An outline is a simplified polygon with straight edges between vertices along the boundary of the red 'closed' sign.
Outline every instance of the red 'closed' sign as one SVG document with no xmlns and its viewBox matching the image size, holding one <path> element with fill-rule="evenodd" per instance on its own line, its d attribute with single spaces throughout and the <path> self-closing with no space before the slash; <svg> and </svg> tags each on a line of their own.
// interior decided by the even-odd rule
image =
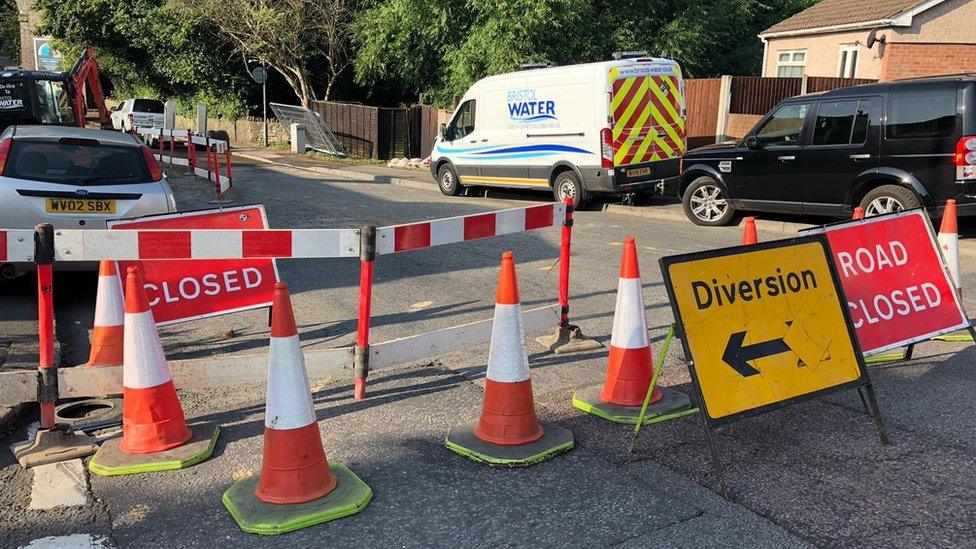
<svg viewBox="0 0 976 549">
<path fill-rule="evenodd" d="M 843 288 L 862 352 L 870 355 L 968 327 L 969 323 L 945 266 L 929 219 L 922 210 L 911 210 L 895 214 L 868 218 L 824 227 Z"/>
<path fill-rule="evenodd" d="M 206 259 L 200 260 L 119 261 L 119 274 L 123 275 L 128 266 L 139 266 L 142 271 L 150 307 L 157 325 L 163 325 L 257 308 L 271 306 L 274 284 L 278 279 L 276 265 L 273 259 Z M 111 229 L 268 229 L 267 219 L 262 205 L 236 207 L 152 216 L 108 223 Z"/>
</svg>

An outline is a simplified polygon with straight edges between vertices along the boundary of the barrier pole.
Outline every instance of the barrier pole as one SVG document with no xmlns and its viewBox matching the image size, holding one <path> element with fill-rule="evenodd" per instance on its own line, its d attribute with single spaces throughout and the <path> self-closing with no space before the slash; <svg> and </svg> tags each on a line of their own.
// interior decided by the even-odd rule
<svg viewBox="0 0 976 549">
<path fill-rule="evenodd" d="M 216 198 L 221 201 L 222 195 L 220 178 L 219 155 L 217 151 L 217 147 L 216 143 L 213 147 L 212 155 L 214 160 L 214 169 L 216 188 Z"/>
<path fill-rule="evenodd" d="M 192 139 L 193 133 L 188 130 L 188 155 L 189 169 L 192 175 L 196 176 L 194 171 L 196 167 L 196 153 L 195 144 Z"/>
<path fill-rule="evenodd" d="M 38 400 L 41 416 L 41 429 L 53 429 L 55 425 L 55 407 L 58 394 L 58 385 L 57 366 L 55 362 L 53 284 L 54 240 L 54 233 L 52 224 L 40 224 L 35 227 L 34 240 L 35 247 L 34 258 L 37 274 L 38 308 L 39 357 L 38 368 Z"/>
<path fill-rule="evenodd" d="M 232 172 L 231 163 L 231 153 L 229 141 L 228 140 L 227 147 L 225 153 L 225 159 L 226 169 L 229 187 L 233 186 Z"/>
<path fill-rule="evenodd" d="M 573 214 L 574 202 L 572 197 L 566 197 L 564 201 L 566 208 L 565 218 L 562 229 L 561 239 L 560 262 L 559 285 L 559 300 L 561 311 L 559 326 L 560 330 L 566 330 L 569 326 L 569 281 L 570 267 L 571 241 L 573 222 Z"/>
<path fill-rule="evenodd" d="M 209 136 L 205 136 L 205 152 L 207 163 L 207 179 L 209 183 L 211 181 L 212 165 L 211 152 L 210 141 Z"/>
<path fill-rule="evenodd" d="M 376 226 L 365 226 L 361 227 L 360 240 L 360 258 L 361 262 L 359 300 L 359 309 L 357 331 L 357 340 L 354 357 L 354 398 L 359 401 L 366 397 L 366 380 L 369 368 L 369 338 L 373 276 L 373 264 L 376 254 Z"/>
<path fill-rule="evenodd" d="M 159 131 L 158 143 L 159 151 L 159 161 L 161 165 L 164 165 L 163 157 L 164 149 L 164 133 L 161 128 Z"/>
</svg>

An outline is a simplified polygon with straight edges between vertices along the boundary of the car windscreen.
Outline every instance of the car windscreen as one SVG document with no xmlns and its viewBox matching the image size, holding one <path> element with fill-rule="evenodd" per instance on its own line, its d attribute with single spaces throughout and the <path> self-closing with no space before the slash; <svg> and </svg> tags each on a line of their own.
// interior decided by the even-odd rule
<svg viewBox="0 0 976 549">
<path fill-rule="evenodd" d="M 164 114 L 164 105 L 160 100 L 146 99 L 135 99 L 133 105 L 133 112 L 138 112 L 158 114 Z"/>
<path fill-rule="evenodd" d="M 23 80 L 0 80 L 0 113 L 15 111 L 24 111 L 27 107 L 25 93 L 25 86 Z"/>
<path fill-rule="evenodd" d="M 100 144 L 93 140 L 32 141 L 25 139 L 15 139 L 3 171 L 4 176 L 22 179 L 64 184 L 88 186 L 124 184 L 150 182 L 151 178 L 146 162 L 139 147 Z"/>
</svg>

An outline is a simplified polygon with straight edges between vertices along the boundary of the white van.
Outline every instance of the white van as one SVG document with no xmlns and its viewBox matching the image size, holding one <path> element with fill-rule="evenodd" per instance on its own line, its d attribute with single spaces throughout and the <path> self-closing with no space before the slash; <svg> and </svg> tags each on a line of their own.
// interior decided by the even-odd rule
<svg viewBox="0 0 976 549">
<path fill-rule="evenodd" d="M 487 77 L 475 83 L 463 96 L 452 118 L 435 141 L 431 157 L 431 171 L 444 195 L 458 195 L 466 185 L 552 190 L 557 201 L 570 196 L 579 204 L 594 194 L 627 193 L 664 188 L 664 181 L 679 176 L 680 158 L 686 149 L 684 85 L 679 65 L 673 60 L 648 57 L 642 52 L 615 53 L 613 61 L 526 70 Z"/>
</svg>

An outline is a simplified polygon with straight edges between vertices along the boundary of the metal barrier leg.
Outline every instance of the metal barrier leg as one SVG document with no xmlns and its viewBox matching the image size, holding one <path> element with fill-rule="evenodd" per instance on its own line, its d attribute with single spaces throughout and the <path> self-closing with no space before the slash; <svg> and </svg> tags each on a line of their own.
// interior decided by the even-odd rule
<svg viewBox="0 0 976 549">
<path fill-rule="evenodd" d="M 69 427 L 55 424 L 55 408 L 58 395 L 57 362 L 55 356 L 55 327 L 53 293 L 54 231 L 52 224 L 42 224 L 35 227 L 34 241 L 35 245 L 34 258 L 37 272 L 39 353 L 38 372 L 38 401 L 40 409 L 40 426 L 34 438 L 12 446 L 13 453 L 23 467 L 28 467 L 91 455 L 98 449 L 93 439 L 86 436 L 72 433 Z"/>
<path fill-rule="evenodd" d="M 376 253 L 376 226 L 362 226 L 360 236 L 360 258 L 361 262 L 358 324 L 357 329 L 357 340 L 354 358 L 354 398 L 359 401 L 366 397 L 366 381 L 369 369 L 369 338 L 373 276 L 373 264 Z"/>
<path fill-rule="evenodd" d="M 597 349 L 603 347 L 600 343 L 585 337 L 578 326 L 569 323 L 569 287 L 571 244 L 573 221 L 573 199 L 568 196 L 565 200 L 566 214 L 562 230 L 560 256 L 559 287 L 560 320 L 558 326 L 553 334 L 536 338 L 537 342 L 556 354 L 562 354 Z"/>
</svg>

